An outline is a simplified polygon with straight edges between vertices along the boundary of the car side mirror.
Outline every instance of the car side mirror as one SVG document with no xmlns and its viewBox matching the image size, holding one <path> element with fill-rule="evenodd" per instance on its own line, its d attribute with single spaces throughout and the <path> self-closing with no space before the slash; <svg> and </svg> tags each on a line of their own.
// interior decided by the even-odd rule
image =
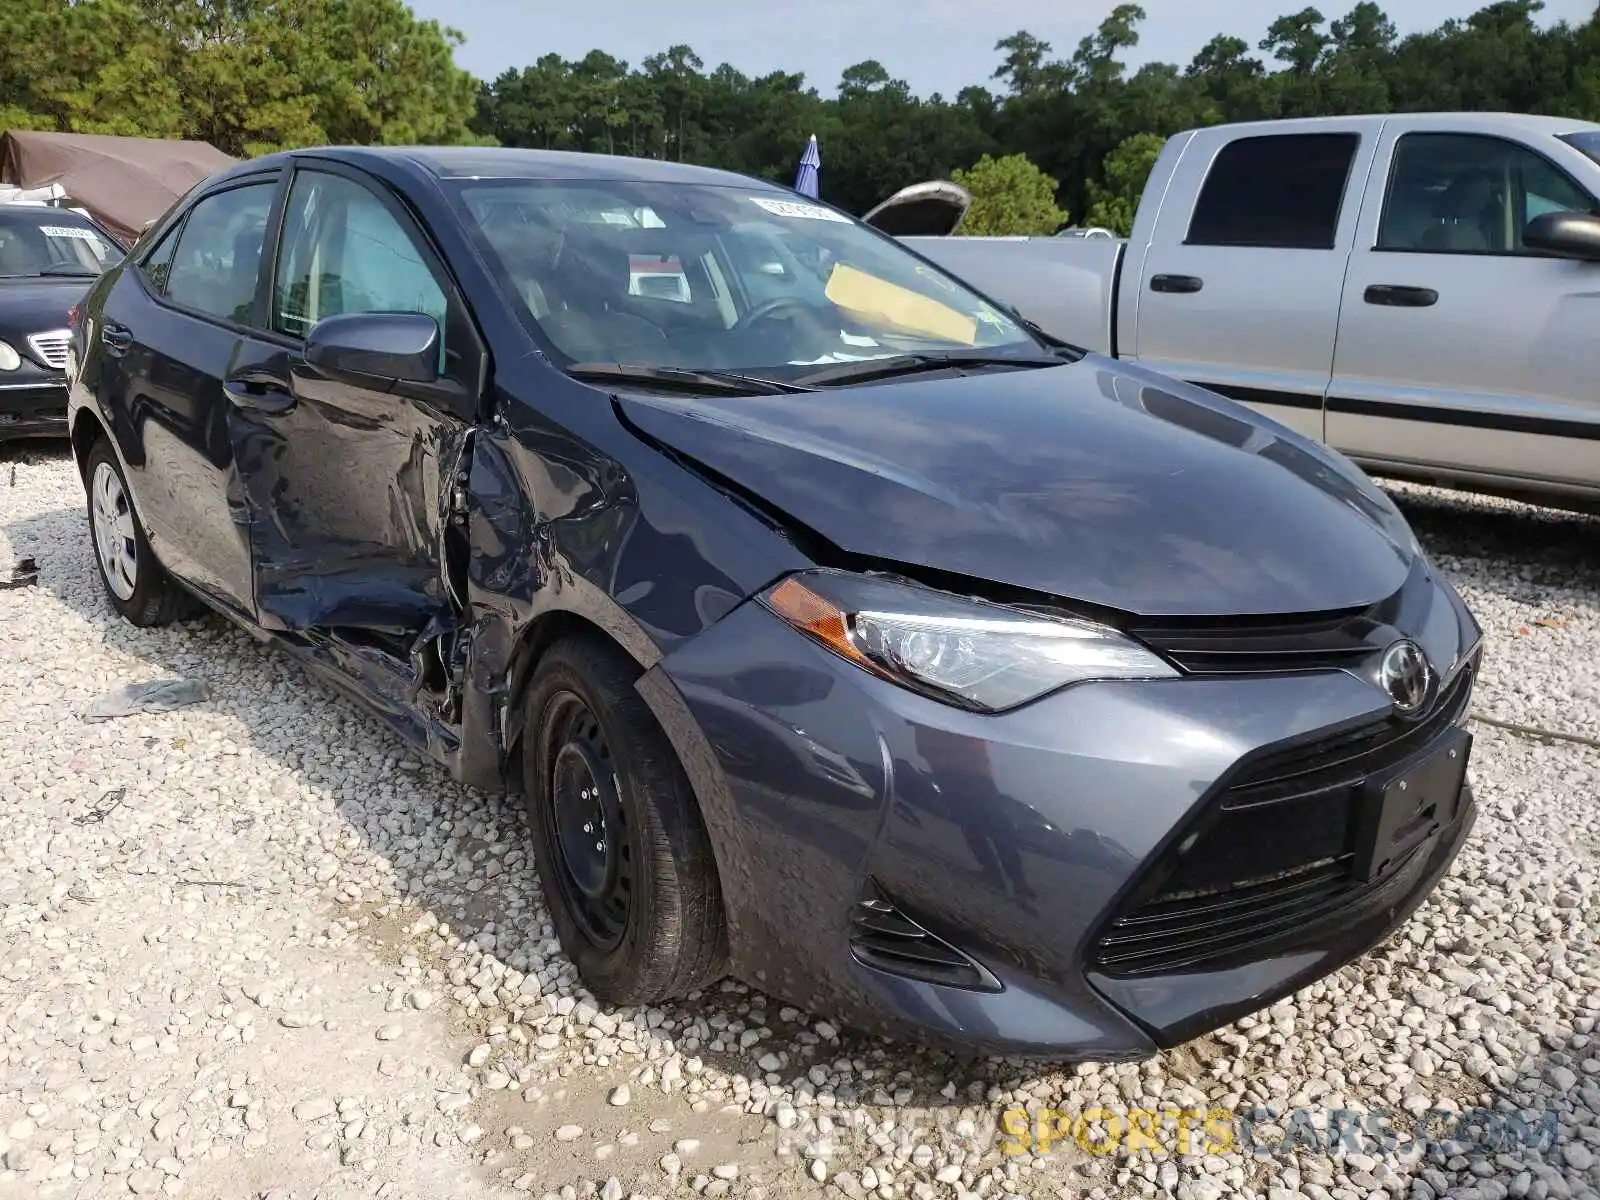
<svg viewBox="0 0 1600 1200">
<path fill-rule="evenodd" d="M 438 321 L 424 313 L 346 313 L 323 318 L 308 332 L 304 357 L 308 364 L 333 377 L 368 382 L 431 384 L 439 378 L 440 332 Z"/>
<path fill-rule="evenodd" d="M 1579 212 L 1564 211 L 1541 214 L 1529 222 L 1524 232 L 1523 241 L 1526 248 L 1568 258 L 1600 263 L 1600 216 Z"/>
</svg>

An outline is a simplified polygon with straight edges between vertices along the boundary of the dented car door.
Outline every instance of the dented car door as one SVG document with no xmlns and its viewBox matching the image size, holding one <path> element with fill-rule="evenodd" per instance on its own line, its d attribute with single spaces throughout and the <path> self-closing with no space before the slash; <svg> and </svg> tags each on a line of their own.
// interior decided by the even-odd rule
<svg viewBox="0 0 1600 1200">
<path fill-rule="evenodd" d="M 452 632 L 459 627 L 460 609 L 452 594 L 447 540 L 457 473 L 463 469 L 476 405 L 480 345 L 448 279 L 410 216 L 380 185 L 351 169 L 319 164 L 295 169 L 274 256 L 267 335 L 255 340 L 229 382 L 236 458 L 252 514 L 252 551 L 258 621 L 263 627 L 328 641 L 337 657 L 381 686 L 373 662 L 403 680 L 397 698 L 410 702 L 430 686 L 443 695 Z M 431 384 L 406 383 L 327 372 L 307 361 L 304 341 L 320 320 L 341 314 L 424 313 L 439 323 L 439 379 Z"/>
</svg>

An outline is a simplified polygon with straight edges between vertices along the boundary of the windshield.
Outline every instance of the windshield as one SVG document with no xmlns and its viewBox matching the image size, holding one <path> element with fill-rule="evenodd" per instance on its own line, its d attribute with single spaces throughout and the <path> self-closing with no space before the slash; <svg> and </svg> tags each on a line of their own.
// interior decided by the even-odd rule
<svg viewBox="0 0 1600 1200">
<path fill-rule="evenodd" d="M 771 378 L 793 377 L 807 367 L 913 354 L 930 355 L 979 351 L 1038 355 L 1039 345 L 1013 321 L 968 289 L 853 219 L 782 193 L 737 187 L 604 181 L 473 181 L 459 184 L 462 205 L 489 255 L 530 318 L 561 353 L 578 362 L 743 371 Z"/>
<path fill-rule="evenodd" d="M 35 277 L 47 275 L 98 275 L 121 257 L 121 251 L 89 222 L 75 213 L 43 207 L 0 206 L 0 277 Z"/>
</svg>

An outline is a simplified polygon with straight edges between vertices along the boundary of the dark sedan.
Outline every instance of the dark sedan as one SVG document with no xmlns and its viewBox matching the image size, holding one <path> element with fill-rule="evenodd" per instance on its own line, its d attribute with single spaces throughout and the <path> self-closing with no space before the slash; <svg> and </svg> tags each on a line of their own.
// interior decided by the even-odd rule
<svg viewBox="0 0 1600 1200">
<path fill-rule="evenodd" d="M 468 784 L 523 794 L 546 902 L 562 942 L 597 998 L 629 1005 L 680 996 L 731 972 L 794 1004 L 956 1048 L 1108 1059 L 1142 1057 L 1269 1003 L 1361 954 L 1405 920 L 1447 869 L 1473 822 L 1466 725 L 1480 630 L 1387 499 L 1343 458 L 1217 395 L 1058 344 L 882 234 L 776 186 L 711 170 L 639 160 L 501 150 L 339 150 L 264 157 L 207 181 L 94 287 L 77 325 L 71 432 L 109 603 L 136 625 L 167 623 L 201 602 L 259 633 L 357 697 Z"/>
<path fill-rule="evenodd" d="M 66 374 L 69 340 L 69 312 L 96 276 L 122 256 L 120 247 L 89 219 L 74 211 L 39 205 L 0 204 L 0 441 L 19 437 L 66 436 Z"/>
</svg>

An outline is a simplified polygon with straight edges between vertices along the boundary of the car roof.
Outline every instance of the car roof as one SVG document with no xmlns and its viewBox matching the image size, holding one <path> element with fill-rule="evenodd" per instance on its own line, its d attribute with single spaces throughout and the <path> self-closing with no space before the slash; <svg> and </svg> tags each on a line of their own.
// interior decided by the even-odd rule
<svg viewBox="0 0 1600 1200">
<path fill-rule="evenodd" d="M 226 177 L 248 173 L 295 159 L 320 158 L 372 169 L 407 167 L 438 179 L 515 179 L 612 181 L 619 182 L 693 184 L 784 192 L 772 183 L 731 172 L 696 165 L 616 155 L 495 147 L 378 147 L 332 146 L 295 150 L 251 160 L 225 172 Z"/>
<path fill-rule="evenodd" d="M 63 223 L 74 222 L 98 229 L 91 216 L 73 208 L 48 205 L 40 202 L 20 201 L 0 201 L 0 216 L 35 216 L 38 224 Z"/>
</svg>

